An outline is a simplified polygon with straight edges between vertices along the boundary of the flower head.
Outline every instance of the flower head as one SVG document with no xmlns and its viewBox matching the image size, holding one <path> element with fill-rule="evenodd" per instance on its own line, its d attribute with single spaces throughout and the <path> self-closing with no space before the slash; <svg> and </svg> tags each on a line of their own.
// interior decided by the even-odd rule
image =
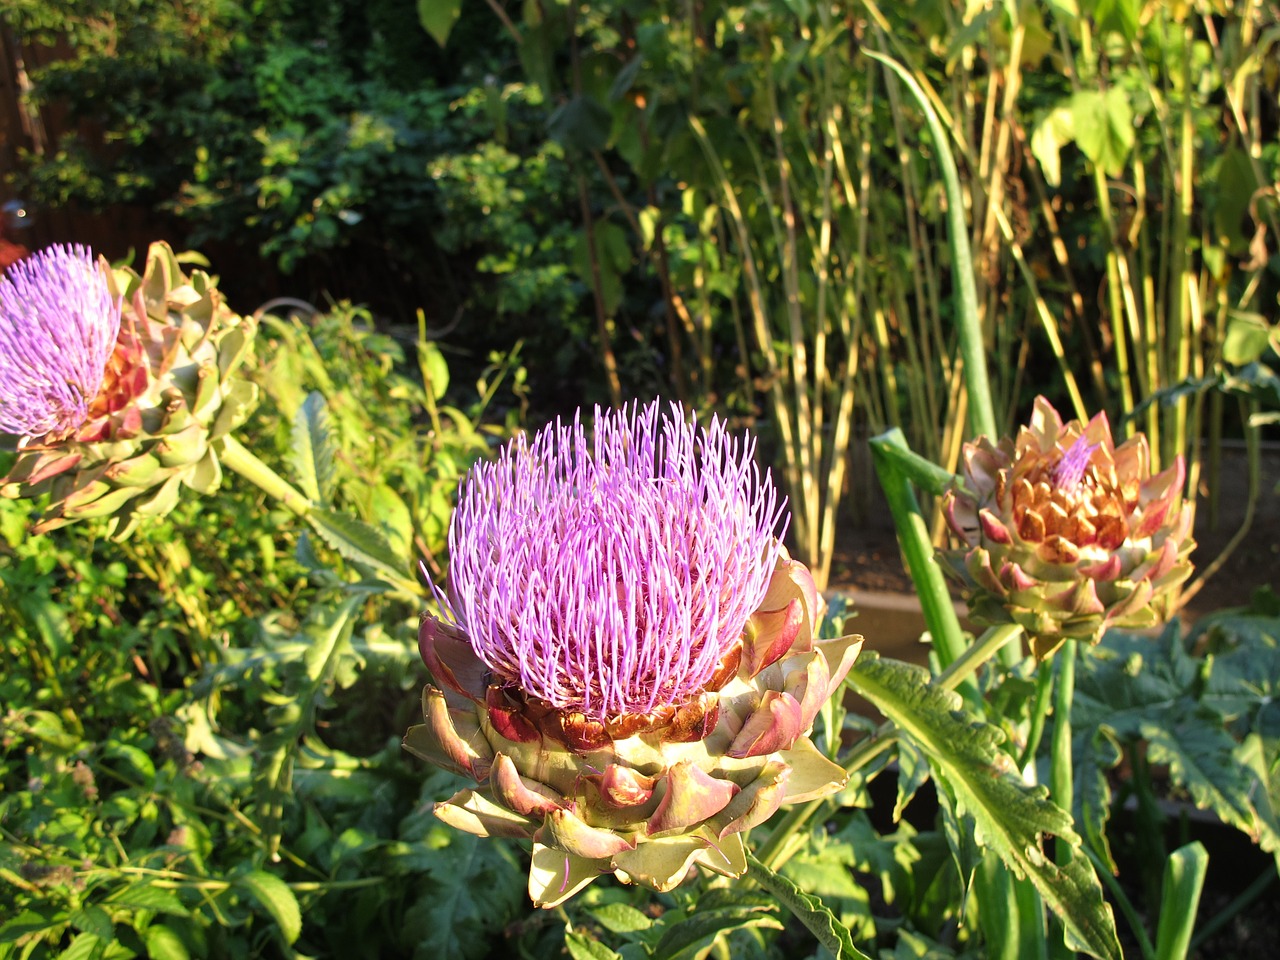
<svg viewBox="0 0 1280 960">
<path fill-rule="evenodd" d="M 943 508 L 949 524 L 963 544 L 942 557 L 967 586 L 972 616 L 978 622 L 1017 622 L 1027 630 L 1034 652 L 1044 657 L 1068 637 L 1096 641 L 1107 626 L 1148 627 L 1166 617 L 1180 585 L 1190 573 L 1192 509 L 1180 499 L 1185 474 L 1181 458 L 1163 472 L 1152 474 L 1146 437 L 1139 434 L 1116 447 L 1104 413 L 1087 422 L 1064 422 L 1044 397 L 1037 398 L 1031 422 L 1016 437 L 994 444 L 985 437 L 964 447 L 963 488 L 949 493 Z"/>
<path fill-rule="evenodd" d="M 28 440 L 46 437 L 57 440 L 75 431 L 85 421 L 91 404 L 101 388 L 105 367 L 114 349 L 120 326 L 120 301 L 111 292 L 107 278 L 87 247 L 54 245 L 12 265 L 0 280 L 0 429 Z"/>
<path fill-rule="evenodd" d="M 436 683 L 423 689 L 423 723 L 407 731 L 405 749 L 477 782 L 434 808 L 439 819 L 480 836 L 522 837 L 534 841 L 528 891 L 539 906 L 554 906 L 603 873 L 667 891 L 695 865 L 732 877 L 747 869 L 742 833 L 769 818 L 782 803 L 812 800 L 838 790 L 847 776 L 806 739 L 820 708 L 838 688 L 860 650 L 861 637 L 820 638 L 821 601 L 812 577 L 775 539 L 783 514 L 771 481 L 752 464 L 753 443 L 733 440 L 719 421 L 699 430 L 676 405 L 663 417 L 657 404 L 615 413 L 597 411 L 591 441 L 577 418 L 510 445 L 496 462 L 476 467 L 464 482 L 451 527 L 450 597 L 440 599 L 453 621 L 423 617 L 419 647 Z"/>
<path fill-rule="evenodd" d="M 187 276 L 176 254 L 163 242 L 151 245 L 143 274 L 127 268 L 102 273 L 82 248 L 54 248 L 15 268 L 15 280 L 0 287 L 0 428 L 20 434 L 17 454 L 0 480 L 0 497 L 49 496 L 37 533 L 80 519 L 109 518 L 108 528 L 118 537 L 127 536 L 144 518 L 162 516 L 175 506 L 182 486 L 208 493 L 221 481 L 221 439 L 242 422 L 256 398 L 257 388 L 237 372 L 251 354 L 256 321 L 236 316 L 224 302 L 211 277 L 198 270 Z"/>
<path fill-rule="evenodd" d="M 544 429 L 530 442 L 517 441 L 495 462 L 478 465 L 464 481 L 450 536 L 452 609 L 476 651 L 496 677 L 559 710 L 578 711 L 593 719 L 650 712 L 660 705 L 679 704 L 703 688 L 765 594 L 778 554 L 776 534 L 781 511 L 770 477 L 754 466 L 754 442 L 735 440 L 718 420 L 699 430 L 677 405 L 661 418 L 657 403 L 627 412 L 597 412 L 591 443 L 579 419 Z"/>
</svg>

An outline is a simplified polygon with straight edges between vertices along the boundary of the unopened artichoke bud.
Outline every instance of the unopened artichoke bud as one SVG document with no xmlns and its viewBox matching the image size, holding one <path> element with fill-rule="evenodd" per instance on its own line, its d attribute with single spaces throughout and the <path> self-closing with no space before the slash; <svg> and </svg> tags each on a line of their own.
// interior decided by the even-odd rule
<svg viewBox="0 0 1280 960">
<path fill-rule="evenodd" d="M 673 888 L 696 865 L 730 877 L 746 870 L 743 831 L 769 818 L 782 803 L 816 799 L 840 789 L 847 776 L 806 738 L 820 708 L 840 686 L 861 647 L 862 637 L 818 640 L 822 603 L 809 570 L 790 558 L 776 537 L 785 513 L 770 478 L 753 465 L 754 442 L 735 440 L 719 421 L 698 429 L 675 404 L 664 417 L 656 404 L 626 412 L 597 412 L 590 442 L 578 419 L 511 443 L 495 462 L 478 464 L 464 480 L 451 526 L 449 596 L 440 598 L 445 618 L 424 617 L 419 649 L 436 682 L 423 690 L 424 724 L 410 728 L 403 743 L 411 753 L 477 781 L 434 809 L 439 819 L 477 835 L 526 838 L 534 843 L 528 892 L 537 906 L 554 907 L 605 872 L 661 891 Z"/>
<path fill-rule="evenodd" d="M 50 493 L 49 508 L 35 530 L 40 533 L 82 518 L 109 517 L 113 535 L 127 537 L 142 517 L 163 516 L 177 503 L 181 485 L 209 493 L 220 483 L 219 441 L 244 420 L 257 397 L 256 387 L 236 374 L 250 352 L 257 324 L 230 311 L 208 275 L 198 270 L 187 276 L 169 246 L 152 244 L 142 276 L 129 269 L 111 270 L 82 247 L 52 247 L 15 266 L 0 284 L 0 430 L 12 435 L 15 460 L 0 481 L 0 494 L 15 498 Z"/>
<path fill-rule="evenodd" d="M 1038 397 L 1030 425 L 995 445 L 985 437 L 964 446 L 961 487 L 948 493 L 943 506 L 948 525 L 964 545 L 943 553 L 943 560 L 965 585 L 972 618 L 980 624 L 1016 623 L 1026 629 L 1034 653 L 1043 659 L 1069 638 L 1096 642 L 1109 627 L 1141 628 L 1160 624 L 1170 615 L 1181 585 L 1191 573 L 1193 507 L 1181 499 L 1185 475 L 1183 459 L 1152 476 L 1148 440 L 1139 433 L 1116 448 L 1105 413 L 1083 425 L 1077 420 L 1065 425 L 1048 400 Z"/>
</svg>

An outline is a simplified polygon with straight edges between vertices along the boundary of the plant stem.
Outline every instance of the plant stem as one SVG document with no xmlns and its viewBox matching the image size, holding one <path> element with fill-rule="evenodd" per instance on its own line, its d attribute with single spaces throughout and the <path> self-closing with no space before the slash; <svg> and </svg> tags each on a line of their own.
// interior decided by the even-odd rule
<svg viewBox="0 0 1280 960">
<path fill-rule="evenodd" d="M 900 466 L 901 452 L 909 451 L 902 430 L 895 428 L 870 440 L 875 470 L 885 493 L 910 574 L 919 596 L 924 617 L 943 668 L 949 667 L 963 653 L 965 644 L 957 615 L 940 568 L 935 558 L 926 523 L 909 479 Z"/>
<path fill-rule="evenodd" d="M 1071 816 L 1073 806 L 1072 732 L 1070 718 L 1070 710 L 1074 692 L 1077 640 L 1067 639 L 1056 655 L 1057 674 L 1054 687 L 1053 704 L 1054 724 L 1051 741 L 1050 774 L 1050 795 L 1052 800 Z M 1061 867 L 1066 865 L 1072 857 L 1071 844 L 1059 836 L 1055 841 L 1055 861 Z M 1051 956 L 1057 958 L 1073 956 L 1060 935 L 1051 944 Z M 1043 663 L 1040 669 L 1048 669 Z"/>
<path fill-rule="evenodd" d="M 1018 760 L 1019 770 L 1025 770 L 1028 764 L 1033 764 L 1042 736 L 1053 687 L 1052 682 L 1053 672 L 1042 664 L 1036 678 L 1035 697 L 1026 744 Z"/>
<path fill-rule="evenodd" d="M 957 325 L 968 395 L 970 428 L 972 436 L 985 435 L 994 440 L 998 436 L 987 371 L 983 335 L 962 193 L 948 134 L 926 94 L 912 75 L 903 66 L 883 55 L 868 49 L 865 54 L 883 64 L 895 73 L 918 101 L 925 115 L 937 153 L 947 197 L 948 241 L 951 249 L 953 283 L 955 288 Z"/>
<path fill-rule="evenodd" d="M 233 437 L 229 435 L 222 438 L 219 453 L 220 463 L 238 474 L 281 503 L 298 517 L 306 516 L 312 506 L 309 500 Z"/>
<path fill-rule="evenodd" d="M 1183 960 L 1187 955 L 1208 864 L 1209 855 L 1201 843 L 1193 842 L 1173 851 L 1166 862 L 1163 883 L 1161 909 L 1157 933 L 1156 960 Z"/>
</svg>

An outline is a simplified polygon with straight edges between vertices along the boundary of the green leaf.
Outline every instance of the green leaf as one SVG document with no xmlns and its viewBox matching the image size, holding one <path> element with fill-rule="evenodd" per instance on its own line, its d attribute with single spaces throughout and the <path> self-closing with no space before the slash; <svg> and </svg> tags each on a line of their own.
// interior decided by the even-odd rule
<svg viewBox="0 0 1280 960">
<path fill-rule="evenodd" d="M 1112 87 L 1105 92 L 1098 91 L 1081 91 L 1073 95 L 1070 102 L 1076 143 L 1085 156 L 1109 176 L 1119 176 L 1123 171 L 1134 140 L 1133 115 L 1126 92 L 1121 87 Z"/>
<path fill-rule="evenodd" d="M 20 594 L 17 598 L 18 607 L 26 619 L 34 625 L 42 641 L 55 661 L 70 653 L 73 633 L 68 620 L 60 605 L 51 599 L 46 588 L 42 585 L 33 592 Z"/>
<path fill-rule="evenodd" d="M 448 389 L 450 381 L 450 374 L 447 361 L 438 347 L 431 341 L 422 338 L 417 345 L 419 367 L 424 387 L 431 398 L 438 401 L 443 398 Z"/>
<path fill-rule="evenodd" d="M 186 917 L 191 914 L 175 893 L 169 890 L 153 886 L 147 880 L 131 885 L 108 896 L 105 902 L 108 906 L 121 906 L 153 911 L 173 916 Z"/>
<path fill-rule="evenodd" d="M 848 930 L 819 899 L 806 893 L 787 878 L 774 872 L 748 852 L 747 857 L 751 877 L 771 894 L 801 922 L 837 960 L 870 960 L 852 944 Z"/>
<path fill-rule="evenodd" d="M 462 0 L 418 0 L 418 12 L 419 20 L 423 28 L 442 47 L 446 46 L 448 38 L 460 15 Z"/>
<path fill-rule="evenodd" d="M 101 949 L 103 945 L 103 941 L 92 933 L 85 932 L 77 935 L 72 941 L 68 948 L 57 955 L 60 960 L 87 960 L 100 954 Z"/>
<path fill-rule="evenodd" d="M 973 817 L 977 842 L 993 850 L 1019 876 L 1029 877 L 1045 901 L 1063 921 L 1070 938 L 1099 958 L 1119 958 L 1121 954 L 1110 908 L 1103 900 L 1100 884 L 1085 856 L 1077 856 L 1064 866 L 1055 865 L 1041 849 L 1047 833 L 1078 847 L 1080 840 L 1067 813 L 1049 801 L 1045 787 L 1028 787 L 1017 778 L 1011 758 L 997 747 L 1004 735 L 995 727 L 962 710 L 963 700 L 956 694 L 931 684 L 925 669 L 863 654 L 849 674 L 854 689 L 873 703 L 928 758 L 936 780 L 953 796 L 957 815 L 968 813 Z"/>
<path fill-rule="evenodd" d="M 613 933 L 634 933 L 649 929 L 654 921 L 638 909 L 627 904 L 619 903 L 610 903 L 590 911 L 593 917 L 604 927 Z"/>
<path fill-rule="evenodd" d="M 427 888 L 406 913 L 404 922 L 406 938 L 417 945 L 418 954 L 437 960 L 480 960 L 495 955 L 491 948 L 494 937 L 527 906 L 524 874 L 528 863 L 518 864 L 513 846 L 504 841 L 461 834 L 437 822 L 427 814 L 428 832 L 421 844 L 430 855 L 421 861 Z M 422 821 L 410 815 L 402 824 L 402 832 L 420 831 Z"/>
<path fill-rule="evenodd" d="M 1148 760 L 1156 764 L 1168 764 L 1172 779 L 1188 790 L 1197 808 L 1212 810 L 1220 819 L 1247 834 L 1269 852 L 1280 850 L 1280 838 L 1256 814 L 1252 800 L 1257 782 L 1250 767 L 1240 762 L 1236 755 L 1236 743 L 1223 728 L 1215 724 L 1212 716 L 1203 710 L 1170 727 L 1154 722 L 1143 724 L 1140 733 L 1148 742 Z"/>
<path fill-rule="evenodd" d="M 573 960 L 620 960 L 619 954 L 600 942 L 573 931 L 567 931 L 565 941 L 565 945 Z"/>
<path fill-rule="evenodd" d="M 551 139 L 567 147 L 590 151 L 601 150 L 606 146 L 612 125 L 612 116 L 609 110 L 593 98 L 580 93 L 557 108 L 548 119 L 547 132 Z"/>
<path fill-rule="evenodd" d="M 1030 143 L 1032 153 L 1040 163 L 1046 182 L 1051 186 L 1057 188 L 1061 183 L 1061 148 L 1074 140 L 1074 115 L 1068 107 L 1057 107 L 1039 121 L 1034 128 Z"/>
<path fill-rule="evenodd" d="M 146 929 L 144 937 L 147 948 L 147 955 L 153 960 L 188 960 L 189 953 L 182 939 L 170 928 L 162 924 L 153 924 Z"/>
<path fill-rule="evenodd" d="M 1271 326 L 1260 314 L 1236 311 L 1232 311 L 1229 315 L 1227 328 L 1222 349 L 1223 360 L 1233 365 L 1245 365 L 1259 360 L 1268 348 L 1273 331 Z"/>
<path fill-rule="evenodd" d="M 333 432 L 324 395 L 316 391 L 311 391 L 295 413 L 291 438 L 292 450 L 291 461 L 303 493 L 317 506 L 326 507 L 331 505 L 335 475 L 335 466 Z"/>
<path fill-rule="evenodd" d="M 110 942 L 114 937 L 114 925 L 108 913 L 99 906 L 95 905 L 90 905 L 72 913 L 69 919 L 70 924 L 78 930 L 94 935 L 104 942 Z"/>
<path fill-rule="evenodd" d="M 1126 41 L 1131 42 L 1137 38 L 1142 5 L 1142 0 L 1098 0 L 1094 9 L 1094 15 L 1099 31 L 1108 31 L 1120 33 Z"/>
<path fill-rule="evenodd" d="M 393 581 L 404 581 L 408 568 L 408 562 L 397 555 L 387 539 L 379 531 L 357 519 L 326 509 L 317 508 L 309 511 L 306 518 L 326 542 L 344 558 L 371 568 L 380 573 L 390 576 Z"/>
<path fill-rule="evenodd" d="M 300 909 L 295 895 L 285 882 L 275 875 L 263 870 L 256 870 L 237 879 L 237 885 L 248 891 L 261 905 L 274 920 L 287 944 L 293 944 L 300 934 L 302 923 Z"/>
</svg>

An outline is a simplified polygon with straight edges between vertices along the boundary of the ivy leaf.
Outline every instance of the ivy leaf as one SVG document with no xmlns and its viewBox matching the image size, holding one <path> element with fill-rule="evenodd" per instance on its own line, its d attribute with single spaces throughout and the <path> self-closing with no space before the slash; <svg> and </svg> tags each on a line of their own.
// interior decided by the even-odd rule
<svg viewBox="0 0 1280 960">
<path fill-rule="evenodd" d="M 1086 857 L 1077 856 L 1064 866 L 1055 865 L 1041 850 L 1045 834 L 1053 834 L 1078 847 L 1080 840 L 1067 813 L 1049 801 L 1045 787 L 1028 787 L 1015 776 L 1012 760 L 997 747 L 1003 735 L 998 729 L 965 712 L 959 695 L 930 683 L 928 673 L 920 667 L 863 655 L 850 673 L 852 685 L 898 727 L 928 759 L 940 786 L 951 793 L 957 815 L 967 813 L 973 817 L 977 842 L 993 850 L 1019 877 L 1028 877 L 1054 912 L 1062 919 L 1071 940 L 1098 957 L 1118 960 L 1121 954 L 1110 907 L 1103 901 L 1100 884 Z"/>
<path fill-rule="evenodd" d="M 292 464 L 303 493 L 317 506 L 327 507 L 331 505 L 335 475 L 334 445 L 332 427 L 324 395 L 313 390 L 297 409 L 291 434 Z"/>
</svg>

